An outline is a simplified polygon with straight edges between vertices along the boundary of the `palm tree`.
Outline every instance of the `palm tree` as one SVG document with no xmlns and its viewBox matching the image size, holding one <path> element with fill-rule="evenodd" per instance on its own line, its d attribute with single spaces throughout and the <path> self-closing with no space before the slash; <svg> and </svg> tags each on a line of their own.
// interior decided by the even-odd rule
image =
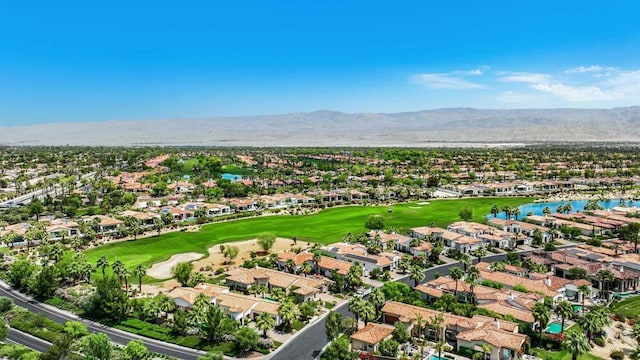
<svg viewBox="0 0 640 360">
<path fill-rule="evenodd" d="M 543 208 L 542 213 L 546 216 L 551 214 L 551 210 L 550 207 L 547 206 Z"/>
<path fill-rule="evenodd" d="M 410 269 L 411 263 L 411 256 L 407 254 L 404 254 L 400 259 L 399 264 L 399 268 L 401 269 L 404 274 L 406 274 L 407 270 Z"/>
<path fill-rule="evenodd" d="M 114 274 L 118 277 L 120 284 L 122 284 L 122 273 L 124 268 L 125 268 L 123 263 L 119 260 L 115 260 L 111 266 Z"/>
<path fill-rule="evenodd" d="M 313 253 L 313 261 L 315 269 L 315 270 L 318 274 L 319 271 L 319 269 L 318 265 L 322 258 L 322 256 L 319 251 L 317 251 Z"/>
<path fill-rule="evenodd" d="M 532 311 L 534 318 L 538 323 L 539 329 L 539 338 L 542 339 L 542 332 L 546 327 L 550 319 L 550 312 L 548 307 L 544 303 L 538 302 L 533 306 Z"/>
<path fill-rule="evenodd" d="M 599 270 L 596 274 L 596 278 L 599 280 L 600 284 L 600 288 L 601 294 L 605 293 L 604 286 L 606 282 L 610 282 L 614 280 L 614 276 L 612 272 L 611 271 L 606 269 L 601 269 L 603 270 Z M 607 293 L 605 297 L 608 302 L 609 298 L 609 297 Z"/>
<path fill-rule="evenodd" d="M 491 214 L 493 214 L 494 218 L 496 218 L 498 213 L 500 212 L 500 210 L 498 206 L 499 205 L 493 205 L 493 207 L 491 209 Z"/>
<path fill-rule="evenodd" d="M 472 255 L 476 256 L 478 259 L 478 263 L 481 262 L 482 258 L 485 256 L 486 256 L 487 251 L 486 251 L 485 247 L 481 247 L 473 251 Z"/>
<path fill-rule="evenodd" d="M 128 291 L 129 289 L 128 279 L 131 277 L 131 272 L 129 269 L 125 268 L 124 267 L 121 273 L 122 279 L 124 280 L 125 286 L 125 290 Z"/>
<path fill-rule="evenodd" d="M 285 261 L 285 266 L 290 273 L 295 273 L 295 269 L 296 265 L 293 259 L 289 259 Z"/>
<path fill-rule="evenodd" d="M 468 254 L 461 254 L 463 255 L 459 258 L 459 262 L 463 265 L 463 271 L 466 272 L 468 267 L 468 266 L 472 265 L 472 260 Z"/>
<path fill-rule="evenodd" d="M 472 306 L 476 304 L 474 291 L 475 287 L 478 283 L 479 277 L 480 279 L 480 274 L 479 270 L 475 267 L 470 267 L 467 271 L 465 279 L 465 282 L 469 284 L 471 292 L 471 298 Z"/>
<path fill-rule="evenodd" d="M 589 296 L 590 292 L 591 292 L 591 288 L 589 285 L 583 284 L 578 287 L 578 292 L 582 294 L 582 305 L 581 310 L 583 315 L 584 315 L 585 309 L 585 297 Z"/>
<path fill-rule="evenodd" d="M 454 267 L 450 269 L 450 275 L 453 280 L 455 280 L 455 294 L 457 300 L 458 292 L 458 282 L 463 276 L 463 270 L 458 267 Z"/>
<path fill-rule="evenodd" d="M 521 214 L 521 210 L 519 208 L 515 208 L 511 213 L 514 217 L 516 221 L 518 220 L 518 216 Z"/>
<path fill-rule="evenodd" d="M 376 319 L 379 315 L 378 312 L 379 312 L 381 308 L 384 304 L 386 302 L 386 298 L 384 292 L 380 289 L 382 288 L 374 288 L 371 292 L 369 296 L 369 300 L 374 307 L 376 311 Z"/>
<path fill-rule="evenodd" d="M 506 219 L 510 219 L 511 211 L 511 207 L 508 205 L 504 205 L 502 209 L 502 210 L 505 214 L 505 217 Z"/>
<path fill-rule="evenodd" d="M 576 331 L 570 331 L 565 336 L 565 340 L 561 343 L 562 348 L 569 351 L 572 356 L 572 360 L 577 360 L 578 356 L 588 352 L 592 349 L 592 347 L 589 342 L 589 341 L 582 332 Z"/>
<path fill-rule="evenodd" d="M 600 331 L 602 327 L 601 324 L 601 320 L 599 316 L 593 312 L 589 312 L 580 318 L 578 322 L 580 325 L 583 331 L 585 331 L 590 343 L 593 338 L 593 334 L 594 334 Z"/>
<path fill-rule="evenodd" d="M 443 339 L 441 340 L 439 340 L 435 345 L 435 349 L 437 350 L 439 359 L 442 359 L 442 351 L 444 350 L 446 343 L 447 342 Z"/>
<path fill-rule="evenodd" d="M 418 286 L 423 279 L 424 281 L 425 275 L 423 269 L 417 266 L 412 266 L 410 272 L 410 277 L 413 281 L 414 279 L 415 285 L 413 286 Z"/>
<path fill-rule="evenodd" d="M 480 345 L 482 350 L 483 356 L 483 360 L 486 360 L 486 355 L 491 353 L 493 348 L 490 344 L 486 343 L 483 343 Z"/>
<path fill-rule="evenodd" d="M 267 336 L 267 331 L 271 329 L 275 328 L 275 320 L 269 313 L 263 312 L 256 318 L 256 328 L 262 331 L 263 335 L 262 336 L 266 338 Z"/>
<path fill-rule="evenodd" d="M 304 275 L 305 277 L 311 273 L 312 271 L 313 273 L 313 267 L 310 263 L 306 262 L 304 262 L 301 267 L 301 271 Z"/>
<path fill-rule="evenodd" d="M 568 301 L 564 300 L 560 302 L 559 301 L 554 310 L 555 314 L 561 318 L 561 332 L 559 333 L 563 334 L 564 332 L 565 319 L 568 318 L 572 317 L 574 313 L 573 307 Z"/>
<path fill-rule="evenodd" d="M 138 277 L 139 283 L 139 290 L 141 294 L 142 292 L 142 280 L 143 278 L 146 274 L 146 270 L 144 266 L 140 264 L 134 269 L 133 274 L 136 277 Z"/>
<path fill-rule="evenodd" d="M 571 204 L 570 203 L 566 203 L 568 204 L 564 205 L 563 209 L 565 213 L 570 213 L 572 210 L 573 209 Z"/>
<path fill-rule="evenodd" d="M 300 314 L 300 311 L 296 305 L 291 301 L 286 301 L 281 304 L 279 310 L 278 308 L 278 313 L 282 320 L 284 320 L 286 325 L 287 330 L 291 328 L 291 323 L 299 318 Z"/>
</svg>

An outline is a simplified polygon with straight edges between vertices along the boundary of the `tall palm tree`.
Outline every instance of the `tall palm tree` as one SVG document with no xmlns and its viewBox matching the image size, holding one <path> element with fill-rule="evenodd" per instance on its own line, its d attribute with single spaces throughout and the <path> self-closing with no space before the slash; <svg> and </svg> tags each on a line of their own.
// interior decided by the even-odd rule
<svg viewBox="0 0 640 360">
<path fill-rule="evenodd" d="M 458 282 L 463 276 L 463 270 L 458 267 L 454 267 L 450 269 L 450 275 L 453 280 L 455 280 L 455 294 L 457 300 L 458 292 Z"/>
<path fill-rule="evenodd" d="M 418 266 L 412 266 L 410 272 L 410 278 L 415 281 L 414 282 L 414 286 L 418 286 L 423 279 L 424 281 L 425 277 L 424 270 Z"/>
<path fill-rule="evenodd" d="M 565 319 L 572 317 L 574 313 L 573 307 L 568 301 L 564 300 L 559 302 L 558 302 L 554 310 L 554 313 L 561 318 L 561 334 L 565 333 L 564 332 Z"/>
<path fill-rule="evenodd" d="M 264 312 L 259 315 L 258 316 L 255 321 L 256 323 L 256 328 L 262 331 L 263 332 L 262 336 L 266 338 L 267 336 L 267 331 L 271 329 L 275 328 L 275 319 L 268 313 Z"/>
<path fill-rule="evenodd" d="M 357 297 L 353 297 L 349 302 L 348 306 L 348 310 L 352 313 L 353 313 L 356 318 L 356 323 L 359 323 L 360 318 L 361 320 L 361 315 L 363 312 L 362 308 L 364 307 L 364 300 L 361 298 Z"/>
<path fill-rule="evenodd" d="M 125 290 L 128 291 L 129 289 L 129 285 L 128 280 L 131 276 L 132 275 L 130 270 L 124 267 L 121 273 L 122 279 L 124 280 L 125 286 Z"/>
<path fill-rule="evenodd" d="M 603 270 L 599 270 L 596 274 L 596 278 L 599 280 L 600 284 L 600 288 L 601 294 L 606 293 L 606 297 L 605 297 L 607 301 L 609 300 L 608 291 L 605 293 L 605 287 L 605 283 L 610 282 L 614 280 L 614 276 L 612 272 L 611 271 L 606 269 L 601 269 Z"/>
<path fill-rule="evenodd" d="M 597 313 L 589 312 L 580 318 L 578 322 L 581 326 L 582 330 L 586 332 L 589 342 L 591 342 L 593 338 L 593 334 L 594 334 L 600 331 L 602 327 L 600 318 Z"/>
<path fill-rule="evenodd" d="M 476 304 L 474 291 L 475 287 L 478 283 L 480 276 L 480 274 L 479 270 L 475 267 L 470 267 L 467 271 L 465 279 L 465 282 L 469 284 L 471 292 L 471 298 L 472 306 Z"/>
<path fill-rule="evenodd" d="M 444 350 L 446 343 L 447 342 L 443 339 L 436 342 L 438 343 L 435 344 L 435 348 L 438 353 L 438 359 L 442 359 L 442 351 Z"/>
<path fill-rule="evenodd" d="M 497 215 L 500 211 L 499 207 L 497 206 L 499 205 L 493 205 L 493 207 L 491 209 L 491 213 L 496 219 Z"/>
<path fill-rule="evenodd" d="M 139 292 L 142 293 L 142 280 L 143 278 L 146 274 L 146 270 L 144 266 L 140 264 L 141 265 L 137 265 L 133 272 L 134 277 L 138 277 L 139 283 Z"/>
<path fill-rule="evenodd" d="M 546 327 L 550 319 L 550 312 L 548 307 L 543 303 L 539 302 L 534 305 L 532 309 L 532 313 L 534 318 L 538 323 L 539 329 L 539 338 L 542 339 L 542 332 Z"/>
<path fill-rule="evenodd" d="M 115 260 L 111 266 L 114 274 L 118 277 L 120 284 L 122 284 L 122 277 L 123 269 L 125 268 L 123 263 L 119 260 Z"/>
<path fill-rule="evenodd" d="M 374 288 L 371 292 L 369 296 L 369 300 L 374 307 L 376 311 L 376 319 L 379 315 L 379 311 L 386 301 L 386 298 L 384 292 L 380 289 L 382 288 Z"/>
<path fill-rule="evenodd" d="M 484 256 L 486 256 L 487 252 L 484 246 L 479 248 L 473 251 L 472 255 L 476 256 L 478 258 L 478 262 L 482 262 L 481 261 Z"/>
<path fill-rule="evenodd" d="M 514 208 L 516 209 L 513 209 L 511 213 L 514 217 L 516 221 L 518 220 L 518 216 L 521 214 L 521 210 L 518 208 Z"/>
<path fill-rule="evenodd" d="M 542 213 L 546 216 L 551 214 L 551 210 L 550 207 L 547 206 L 543 208 Z"/>
<path fill-rule="evenodd" d="M 588 352 L 592 349 L 588 339 L 585 337 L 584 333 L 577 331 L 570 331 L 565 336 L 565 340 L 561 343 L 562 348 L 569 351 L 572 356 L 572 360 L 577 360 L 578 356 Z"/>
<path fill-rule="evenodd" d="M 502 210 L 505 214 L 505 218 L 508 219 L 510 219 L 511 211 L 512 211 L 510 206 L 508 205 L 504 205 L 502 209 Z"/>
<path fill-rule="evenodd" d="M 296 265 L 293 259 L 289 259 L 285 261 L 285 266 L 290 273 L 295 273 L 295 269 Z"/>
<path fill-rule="evenodd" d="M 468 267 L 471 265 L 472 265 L 472 260 L 470 256 L 468 254 L 464 253 L 460 256 L 459 261 L 463 266 L 463 271 L 466 272 Z"/>
<path fill-rule="evenodd" d="M 584 315 L 585 309 L 585 297 L 589 296 L 591 292 L 591 288 L 589 285 L 583 284 L 578 287 L 578 292 L 582 294 L 582 305 L 581 310 L 583 315 Z"/>
</svg>

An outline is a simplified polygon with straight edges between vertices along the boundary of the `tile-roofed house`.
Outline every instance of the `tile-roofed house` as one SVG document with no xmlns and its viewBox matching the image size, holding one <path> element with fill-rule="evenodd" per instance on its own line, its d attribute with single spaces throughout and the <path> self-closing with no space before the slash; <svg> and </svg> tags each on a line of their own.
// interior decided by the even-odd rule
<svg viewBox="0 0 640 360">
<path fill-rule="evenodd" d="M 347 274 L 353 265 L 349 262 L 340 260 L 325 256 L 321 256 L 320 260 L 317 265 L 317 272 L 322 275 L 331 278 L 332 272 L 334 269 L 339 274 L 343 276 Z"/>
<path fill-rule="evenodd" d="M 518 358 L 520 354 L 524 351 L 524 345 L 527 339 L 526 335 L 505 331 L 501 329 L 502 325 L 498 319 L 491 323 L 489 322 L 478 328 L 465 331 L 458 333 L 456 337 L 457 345 L 457 349 L 464 347 L 478 351 L 483 351 L 482 344 L 489 344 L 491 347 L 490 360 L 497 360 Z"/>
<path fill-rule="evenodd" d="M 378 349 L 378 346 L 380 342 L 391 337 L 395 327 L 383 324 L 368 323 L 366 326 L 351 335 L 351 342 L 352 350 L 375 353 Z"/>
<path fill-rule="evenodd" d="M 316 294 L 321 292 L 325 292 L 330 281 L 326 279 L 322 279 L 307 277 L 291 274 L 276 270 L 257 267 L 252 269 L 239 268 L 233 269 L 226 272 L 228 276 L 224 279 L 228 287 L 239 290 L 246 291 L 251 287 L 255 285 L 264 285 L 270 288 L 275 287 L 288 290 L 292 287 L 296 287 L 299 301 L 306 301 Z"/>
</svg>

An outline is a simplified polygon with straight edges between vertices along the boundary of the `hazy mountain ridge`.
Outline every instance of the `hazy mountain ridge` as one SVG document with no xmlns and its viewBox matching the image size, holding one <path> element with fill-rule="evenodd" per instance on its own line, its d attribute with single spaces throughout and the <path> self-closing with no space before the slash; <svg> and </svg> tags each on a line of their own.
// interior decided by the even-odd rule
<svg viewBox="0 0 640 360">
<path fill-rule="evenodd" d="M 11 145 L 196 145 L 223 146 L 429 146 L 429 142 L 473 142 L 490 143 L 560 141 L 619 141 L 640 142 L 640 107 L 608 109 L 536 109 L 496 110 L 456 108 L 397 113 L 344 113 L 332 111 L 322 111 L 262 116 L 232 117 L 222 117 L 202 119 L 168 119 L 162 120 L 59 123 L 12 127 L 0 127 L 0 144 Z"/>
</svg>

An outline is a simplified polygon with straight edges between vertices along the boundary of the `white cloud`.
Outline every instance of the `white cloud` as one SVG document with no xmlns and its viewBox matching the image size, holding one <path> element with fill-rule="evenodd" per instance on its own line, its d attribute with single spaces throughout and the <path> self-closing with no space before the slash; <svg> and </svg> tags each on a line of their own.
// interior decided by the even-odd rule
<svg viewBox="0 0 640 360">
<path fill-rule="evenodd" d="M 426 73 L 413 76 L 414 81 L 433 89 L 477 89 L 484 88 L 484 85 L 466 80 L 459 76 L 455 76 L 449 73 Z"/>
<path fill-rule="evenodd" d="M 558 96 L 567 101 L 573 102 L 602 101 L 615 100 L 617 95 L 607 92 L 596 86 L 571 86 L 556 82 L 557 83 L 545 82 L 544 83 L 531 84 L 531 88 L 543 92 Z"/>
<path fill-rule="evenodd" d="M 572 68 L 565 70 L 565 73 L 569 74 L 582 73 L 596 73 L 608 71 L 614 71 L 618 70 L 617 68 L 613 67 L 608 67 L 597 65 L 591 65 L 589 66 L 580 66 Z"/>
<path fill-rule="evenodd" d="M 533 83 L 537 83 L 544 82 L 549 80 L 551 76 L 547 74 L 539 73 L 515 72 L 508 72 L 499 74 L 506 75 L 498 79 L 501 81 L 510 82 Z"/>
</svg>

